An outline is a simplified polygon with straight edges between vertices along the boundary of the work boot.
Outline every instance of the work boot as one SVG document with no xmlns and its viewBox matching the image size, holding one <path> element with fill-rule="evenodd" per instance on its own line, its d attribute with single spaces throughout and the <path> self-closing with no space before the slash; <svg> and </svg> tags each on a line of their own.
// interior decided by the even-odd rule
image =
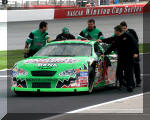
<svg viewBox="0 0 150 120">
<path fill-rule="evenodd" d="M 141 87 L 141 83 L 136 83 L 136 87 Z"/>
<path fill-rule="evenodd" d="M 133 87 L 127 87 L 127 91 L 129 92 L 133 92 Z"/>
<path fill-rule="evenodd" d="M 118 90 L 121 91 L 123 90 L 123 85 L 119 85 Z"/>
</svg>

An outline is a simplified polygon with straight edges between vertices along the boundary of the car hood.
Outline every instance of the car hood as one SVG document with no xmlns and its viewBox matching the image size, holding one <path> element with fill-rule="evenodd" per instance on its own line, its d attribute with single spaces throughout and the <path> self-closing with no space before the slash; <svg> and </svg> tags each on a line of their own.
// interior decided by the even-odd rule
<svg viewBox="0 0 150 120">
<path fill-rule="evenodd" d="M 22 60 L 17 63 L 17 67 L 20 68 L 24 69 L 28 71 L 37 70 L 44 70 L 48 69 L 60 71 L 71 69 L 79 69 L 77 68 L 85 69 L 85 67 L 88 67 L 88 62 L 92 62 L 94 59 L 90 57 L 30 57 L 30 58 Z"/>
</svg>

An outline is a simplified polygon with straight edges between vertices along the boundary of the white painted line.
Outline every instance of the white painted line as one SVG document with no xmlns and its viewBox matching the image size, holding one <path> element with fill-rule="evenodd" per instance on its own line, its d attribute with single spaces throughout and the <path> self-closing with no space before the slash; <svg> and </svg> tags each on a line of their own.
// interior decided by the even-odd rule
<svg viewBox="0 0 150 120">
<path fill-rule="evenodd" d="M 141 74 L 141 76 L 150 76 L 150 74 Z"/>
<path fill-rule="evenodd" d="M 137 97 L 143 95 L 143 93 L 139 94 L 127 97 L 115 100 L 103 103 L 91 106 L 79 109 L 72 111 L 66 113 L 78 113 L 84 110 L 90 109 L 93 108 L 98 107 L 112 103 L 123 101 L 131 98 Z"/>
<path fill-rule="evenodd" d="M 0 71 L 1 72 L 9 70 L 12 70 L 10 69 L 3 69 L 1 70 Z"/>
<path fill-rule="evenodd" d="M 85 110 L 97 107 L 109 104 L 111 103 L 120 102 L 128 99 L 137 97 L 143 95 L 143 93 L 139 94 L 127 97 L 115 100 L 103 103 L 91 106 L 79 109 L 64 113 L 65 114 L 60 114 L 55 116 L 49 117 L 42 119 L 40 120 L 52 120 L 66 115 L 74 113 L 78 113 L 84 110 Z M 144 94 L 145 94 L 145 93 L 144 92 Z"/>
<path fill-rule="evenodd" d="M 0 71 L 6 71 L 8 69 L 3 69 L 1 70 Z"/>
<path fill-rule="evenodd" d="M 150 54 L 150 52 L 145 52 L 147 53 L 139 53 L 142 54 Z"/>
<path fill-rule="evenodd" d="M 7 76 L 3 75 L 5 76 L 0 76 L 0 78 L 9 77 L 6 75 Z"/>
</svg>

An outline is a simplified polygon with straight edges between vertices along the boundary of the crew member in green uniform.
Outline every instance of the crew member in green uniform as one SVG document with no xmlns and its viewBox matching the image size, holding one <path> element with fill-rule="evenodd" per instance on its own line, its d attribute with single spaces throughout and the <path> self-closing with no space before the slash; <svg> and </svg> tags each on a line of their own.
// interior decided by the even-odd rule
<svg viewBox="0 0 150 120">
<path fill-rule="evenodd" d="M 48 23 L 44 21 L 42 21 L 39 25 L 39 29 L 36 29 L 31 32 L 28 37 L 25 44 L 24 54 L 25 52 L 24 57 L 25 58 L 32 56 L 42 48 L 42 47 L 46 45 L 46 43 L 51 41 L 49 36 L 48 35 L 48 31 L 47 33 L 48 27 Z"/>
<path fill-rule="evenodd" d="M 77 39 L 82 39 L 83 40 L 87 39 L 90 40 L 94 40 L 103 39 L 104 38 L 102 33 L 97 27 L 96 29 L 95 20 L 93 19 L 89 19 L 88 22 L 88 27 L 82 30 L 78 36 Z"/>
</svg>

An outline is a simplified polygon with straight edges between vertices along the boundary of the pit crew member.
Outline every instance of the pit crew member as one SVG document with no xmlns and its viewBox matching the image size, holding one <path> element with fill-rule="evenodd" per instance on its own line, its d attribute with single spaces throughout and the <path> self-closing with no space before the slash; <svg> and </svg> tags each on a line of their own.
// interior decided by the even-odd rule
<svg viewBox="0 0 150 120">
<path fill-rule="evenodd" d="M 62 30 L 62 33 L 58 35 L 57 34 L 56 41 L 59 40 L 57 41 L 62 40 L 75 39 L 75 36 L 70 33 L 68 28 L 64 27 Z"/>
<path fill-rule="evenodd" d="M 104 53 L 103 58 L 105 54 L 106 55 L 110 53 L 114 50 L 117 49 L 118 59 L 117 72 L 117 76 L 120 83 L 120 87 L 124 86 L 123 85 L 123 81 L 125 78 L 127 90 L 129 92 L 133 92 L 134 84 L 133 72 L 133 68 L 134 58 L 137 58 L 138 56 L 138 52 L 139 52 L 135 42 L 135 38 L 131 36 L 131 35 L 126 32 L 123 32 L 122 27 L 121 25 L 118 25 L 114 28 L 115 34 L 116 35 L 102 40 L 99 40 L 99 42 L 102 42 L 106 40 L 111 40 L 115 41 Z"/>
<path fill-rule="evenodd" d="M 42 47 L 46 45 L 46 43 L 51 41 L 49 36 L 48 35 L 48 31 L 47 33 L 48 27 L 48 23 L 44 21 L 42 21 L 41 23 L 40 21 L 39 28 L 40 29 L 36 29 L 31 32 L 28 37 L 25 43 L 24 54 L 24 58 L 26 58 L 32 56 L 42 48 Z"/>
<path fill-rule="evenodd" d="M 139 57 L 139 53 L 138 52 L 138 57 L 134 59 L 134 71 L 136 82 L 136 87 L 140 87 L 141 86 L 141 82 L 140 73 L 141 75 L 140 65 L 139 61 L 140 61 Z M 122 27 L 123 31 L 128 33 L 132 34 L 136 41 L 136 45 L 138 46 L 139 49 L 139 39 L 137 35 L 137 34 L 134 29 L 129 29 L 126 22 L 124 21 L 123 20 L 120 24 Z"/>
<path fill-rule="evenodd" d="M 78 36 L 77 39 L 82 39 L 85 40 L 83 39 L 94 40 L 103 39 L 104 37 L 101 31 L 97 28 L 96 29 L 95 20 L 93 19 L 89 19 L 88 22 L 88 27 L 82 30 Z"/>
</svg>

